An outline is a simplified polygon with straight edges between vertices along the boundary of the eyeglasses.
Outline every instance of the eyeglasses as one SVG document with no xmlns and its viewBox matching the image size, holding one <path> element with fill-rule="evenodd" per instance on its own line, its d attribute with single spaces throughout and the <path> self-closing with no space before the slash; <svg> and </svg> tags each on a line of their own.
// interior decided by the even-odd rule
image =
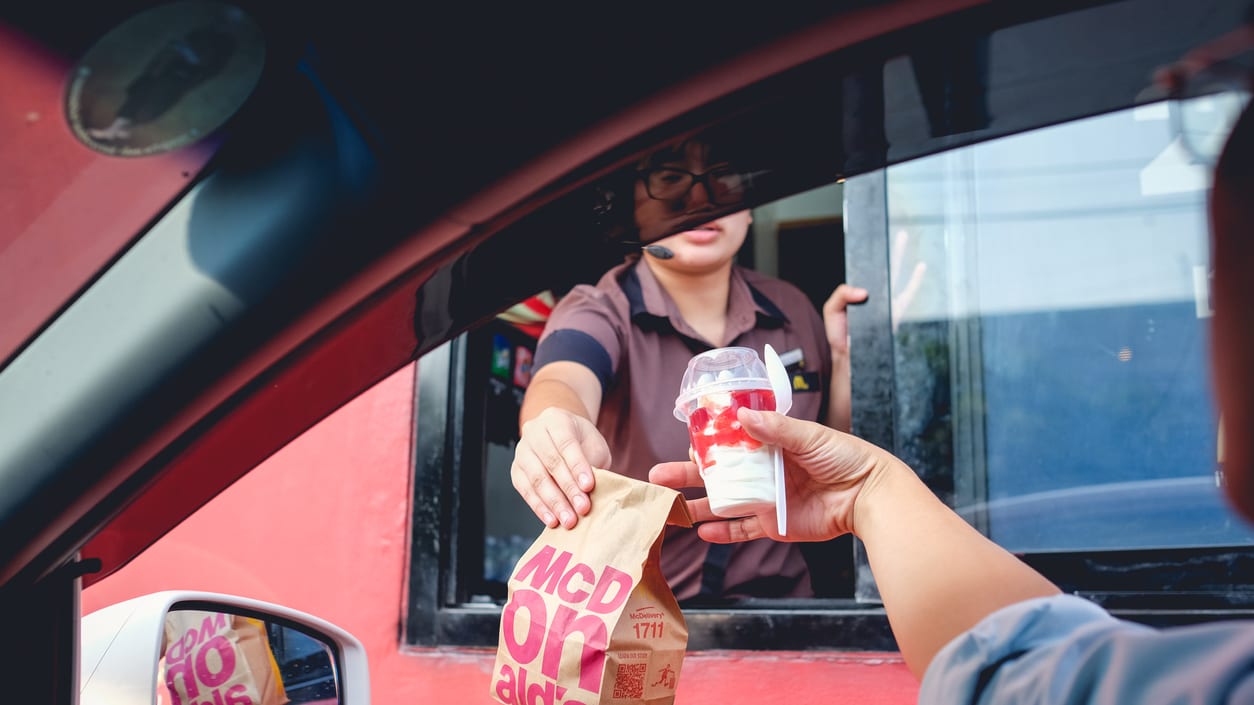
<svg viewBox="0 0 1254 705">
<path fill-rule="evenodd" d="M 648 196 L 655 200 L 678 200 L 684 198 L 698 182 L 704 186 L 709 202 L 718 205 L 730 205 L 739 202 L 744 196 L 744 178 L 741 173 L 726 166 L 720 166 L 699 174 L 678 168 L 662 166 L 639 171 L 638 176 L 644 182 Z"/>
</svg>

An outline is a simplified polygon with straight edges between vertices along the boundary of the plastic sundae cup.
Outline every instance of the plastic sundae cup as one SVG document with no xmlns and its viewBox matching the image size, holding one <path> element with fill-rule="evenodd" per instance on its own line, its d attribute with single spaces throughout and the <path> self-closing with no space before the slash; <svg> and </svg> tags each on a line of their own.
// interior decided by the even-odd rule
<svg viewBox="0 0 1254 705">
<path fill-rule="evenodd" d="M 688 363 L 674 409 L 675 416 L 688 425 L 691 447 L 705 484 L 712 512 L 723 517 L 744 516 L 775 505 L 774 449 L 755 440 L 742 428 L 737 418 L 738 408 L 773 411 L 777 407 L 764 364 L 754 349 L 742 347 L 716 348 L 694 356 Z"/>
</svg>

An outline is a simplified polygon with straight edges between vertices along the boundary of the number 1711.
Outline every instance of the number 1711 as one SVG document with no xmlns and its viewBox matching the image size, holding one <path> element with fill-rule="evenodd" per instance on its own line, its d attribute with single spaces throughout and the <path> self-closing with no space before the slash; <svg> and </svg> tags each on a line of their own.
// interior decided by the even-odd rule
<svg viewBox="0 0 1254 705">
<path fill-rule="evenodd" d="M 633 625 L 635 632 L 636 638 L 640 639 L 659 638 L 663 635 L 664 622 L 649 622 L 647 623 L 637 623 Z"/>
</svg>

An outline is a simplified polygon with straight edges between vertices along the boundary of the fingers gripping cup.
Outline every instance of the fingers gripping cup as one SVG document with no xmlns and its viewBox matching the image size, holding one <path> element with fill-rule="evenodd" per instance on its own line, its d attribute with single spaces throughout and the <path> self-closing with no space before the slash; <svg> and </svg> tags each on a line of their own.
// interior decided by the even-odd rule
<svg viewBox="0 0 1254 705">
<path fill-rule="evenodd" d="M 723 517 L 745 516 L 764 507 L 773 507 L 775 503 L 773 449 L 753 439 L 741 426 L 737 418 L 738 408 L 775 411 L 776 403 L 764 365 L 754 349 L 741 347 L 715 348 L 690 359 L 673 412 L 678 419 L 687 423 L 695 459 L 704 480 L 712 512 Z"/>
</svg>

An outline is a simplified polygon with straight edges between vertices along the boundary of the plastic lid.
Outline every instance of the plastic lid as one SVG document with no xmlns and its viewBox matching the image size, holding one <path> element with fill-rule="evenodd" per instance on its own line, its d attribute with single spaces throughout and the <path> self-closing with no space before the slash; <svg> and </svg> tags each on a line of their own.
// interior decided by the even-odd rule
<svg viewBox="0 0 1254 705">
<path fill-rule="evenodd" d="M 764 365 L 755 349 L 744 347 L 715 348 L 695 356 L 689 362 L 680 386 L 680 392 L 676 400 L 674 415 L 682 422 L 687 423 L 689 408 L 702 395 L 746 389 L 772 389 Z"/>
</svg>

